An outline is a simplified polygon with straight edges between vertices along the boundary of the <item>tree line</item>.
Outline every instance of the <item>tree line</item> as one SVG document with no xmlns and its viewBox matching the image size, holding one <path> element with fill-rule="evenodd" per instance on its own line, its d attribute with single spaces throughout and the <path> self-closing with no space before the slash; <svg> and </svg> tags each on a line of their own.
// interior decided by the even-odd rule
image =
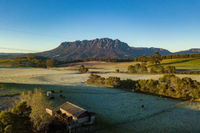
<svg viewBox="0 0 200 133">
<path fill-rule="evenodd" d="M 186 58 L 200 58 L 200 54 L 173 54 L 171 55 L 163 55 L 161 56 L 160 54 L 160 59 L 164 60 L 165 59 L 171 59 Z M 140 62 L 148 62 L 152 61 L 156 53 L 157 55 L 158 53 L 159 52 L 155 52 L 153 56 L 142 56 L 134 58 L 133 57 L 133 61 Z"/>
<path fill-rule="evenodd" d="M 28 106 L 26 102 L 20 102 L 14 107 L 9 110 L 3 111 L 0 112 L 0 133 L 33 133 L 33 123 L 31 121 L 30 115 L 32 110 L 30 106 Z"/>
<path fill-rule="evenodd" d="M 115 62 L 133 62 L 131 61 L 140 62 L 150 62 L 153 64 L 159 64 L 161 60 L 166 59 L 186 58 L 200 58 L 200 54 L 179 54 L 167 55 L 161 56 L 159 52 L 155 52 L 154 55 L 150 56 L 131 57 L 129 58 L 95 58 L 77 59 L 65 60 L 59 61 L 54 59 L 42 57 L 31 55 L 33 54 L 30 54 L 26 56 L 21 57 L 17 57 L 15 58 L 16 62 L 16 65 L 20 67 L 42 67 L 40 68 L 54 67 L 58 65 L 70 63 L 80 62 L 91 61 L 98 61 Z"/>
<path fill-rule="evenodd" d="M 128 68 L 127 72 L 130 73 L 176 73 L 176 67 L 174 66 L 167 66 L 165 67 L 160 65 L 161 61 L 162 61 L 162 57 L 159 52 L 155 52 L 153 56 L 151 56 L 151 58 L 149 60 L 150 64 L 153 64 L 148 66 L 147 65 L 147 60 L 140 60 L 142 61 L 141 65 L 140 63 L 136 63 L 138 64 L 128 66 Z M 141 57 L 144 58 L 144 57 L 145 56 Z"/>
<path fill-rule="evenodd" d="M 98 61 L 113 62 L 133 62 L 131 61 L 140 62 L 149 62 L 153 60 L 154 60 L 154 59 L 156 54 L 160 54 L 159 52 L 155 52 L 152 56 L 144 56 L 146 55 L 137 57 L 121 58 L 93 58 L 79 59 L 63 60 L 64 63 L 73 63 L 78 62 L 93 61 Z M 170 59 L 185 58 L 200 58 L 200 54 L 173 54 L 169 55 L 160 55 L 160 57 L 159 58 L 163 60 L 164 59 Z M 157 60 L 155 60 L 155 61 L 159 61 Z"/>
<path fill-rule="evenodd" d="M 156 65 L 148 67 L 147 65 L 143 63 L 142 64 L 136 63 L 138 64 L 128 66 L 127 72 L 130 73 L 176 73 L 176 67 L 174 66 L 167 66 L 165 67 L 160 65 Z"/>
<path fill-rule="evenodd" d="M 45 68 L 54 67 L 58 64 L 60 63 L 56 60 L 49 58 L 40 57 L 31 55 L 26 55 L 28 56 L 20 57 L 15 58 L 16 66 L 21 67 L 30 67 L 41 68 Z"/>
<path fill-rule="evenodd" d="M 159 52 L 155 52 L 152 56 L 144 56 L 146 55 L 137 57 L 121 58 L 92 58 L 80 59 L 76 59 L 66 60 L 62 62 L 69 63 L 81 62 L 90 61 L 99 61 L 114 62 L 133 62 L 131 61 L 140 62 L 149 62 L 153 60 L 154 60 L 154 59 L 156 54 L 160 54 Z M 200 54 L 173 54 L 169 55 L 160 55 L 160 57 L 159 58 L 163 60 L 166 59 L 170 59 L 185 58 L 200 58 Z M 157 60 L 155 60 L 155 61 L 159 61 Z"/>
<path fill-rule="evenodd" d="M 169 74 L 165 75 L 157 80 L 148 79 L 146 80 L 133 80 L 129 79 L 125 80 L 122 80 L 118 77 L 111 77 L 105 78 L 98 75 L 91 74 L 89 78 L 86 82 L 88 84 L 100 86 L 115 88 L 119 88 L 131 91 L 142 92 L 147 93 L 174 98 L 189 99 L 196 99 L 200 98 L 200 82 L 199 82 L 188 77 L 180 78 L 172 74 Z"/>
</svg>

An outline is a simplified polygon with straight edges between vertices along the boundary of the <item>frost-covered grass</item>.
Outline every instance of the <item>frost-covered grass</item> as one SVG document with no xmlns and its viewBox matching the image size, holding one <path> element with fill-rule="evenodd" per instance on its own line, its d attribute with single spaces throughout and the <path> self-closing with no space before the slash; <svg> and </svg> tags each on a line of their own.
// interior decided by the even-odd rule
<svg viewBox="0 0 200 133">
<path fill-rule="evenodd" d="M 79 74 L 77 71 L 71 70 L 65 70 L 65 68 L 53 69 L 46 69 L 26 68 L 1 68 L 0 71 L 0 82 L 18 83 L 33 84 L 48 84 L 67 85 L 82 85 L 88 78 L 90 74 L 88 73 L 83 74 Z M 135 80 L 140 79 L 157 79 L 161 77 L 163 75 L 161 74 L 133 74 L 121 73 L 108 72 L 104 73 L 100 73 L 98 74 L 104 77 L 115 76 L 122 78 L 120 79 L 131 79 Z M 177 76 L 182 77 L 190 77 L 195 80 L 200 81 L 200 76 L 198 75 L 188 75 L 180 74 Z"/>
<path fill-rule="evenodd" d="M 200 104 L 198 103 L 189 103 L 184 101 L 176 100 L 154 96 L 137 93 L 130 92 L 117 89 L 113 88 L 109 88 L 89 86 L 83 86 L 49 85 L 29 85 L 19 84 L 15 86 L 20 90 L 27 88 L 28 89 L 34 89 L 34 87 L 40 88 L 44 90 L 62 90 L 62 93 L 57 93 L 53 94 L 56 98 L 52 101 L 57 105 L 61 104 L 66 101 L 69 101 L 78 105 L 88 110 L 96 113 L 97 117 L 97 123 L 95 129 L 96 133 L 119 133 L 124 132 L 128 133 L 137 132 L 148 132 L 152 133 L 157 132 L 168 132 L 172 133 L 181 132 L 196 132 L 200 130 L 198 125 L 200 121 L 200 114 L 199 116 Z M 59 97 L 60 94 L 65 95 L 65 100 Z M 144 105 L 144 108 L 141 108 L 141 105 Z"/>
<path fill-rule="evenodd" d="M 12 89 L 21 91 L 24 90 L 28 90 L 36 88 L 40 88 L 44 90 L 60 89 L 63 90 L 62 95 L 66 96 L 65 100 L 59 97 L 60 94 L 56 94 L 55 93 L 56 97 L 54 102 L 57 106 L 65 101 L 70 101 L 89 110 L 97 113 L 97 121 L 96 132 L 101 133 L 117 133 L 150 132 L 175 132 L 195 132 L 200 131 L 200 127 L 198 125 L 200 122 L 200 112 L 199 114 L 200 107 L 200 103 L 186 103 L 182 105 L 178 105 L 184 101 L 170 99 L 154 96 L 137 93 L 129 92 L 117 89 L 89 86 L 85 86 L 84 81 L 88 79 L 89 73 L 83 74 L 78 74 L 77 71 L 66 69 L 67 68 L 42 69 L 20 68 L 13 69 L 5 68 L 0 68 L 0 82 L 23 83 L 25 84 L 9 84 L 5 85 L 8 89 Z M 134 74 L 118 73 L 108 72 L 99 74 L 104 77 L 112 76 L 116 76 L 126 80 L 128 78 L 133 79 L 156 79 L 162 76 L 157 74 L 156 75 L 146 74 Z M 200 81 L 199 75 L 177 75 L 181 77 L 189 76 L 196 80 Z M 144 104 L 144 109 L 140 107 Z M 0 100 L 0 106 L 2 103 Z"/>
<path fill-rule="evenodd" d="M 73 63 L 67 66 L 66 69 L 70 70 L 74 70 L 79 69 L 77 68 L 81 65 L 83 65 L 90 69 L 90 71 L 95 72 L 103 72 L 101 73 L 110 72 L 115 72 L 116 69 L 119 69 L 121 71 L 125 71 L 123 72 L 127 71 L 127 69 L 129 65 L 133 65 L 139 62 L 110 62 L 94 61 L 87 61 L 89 62 L 85 62 Z"/>
</svg>

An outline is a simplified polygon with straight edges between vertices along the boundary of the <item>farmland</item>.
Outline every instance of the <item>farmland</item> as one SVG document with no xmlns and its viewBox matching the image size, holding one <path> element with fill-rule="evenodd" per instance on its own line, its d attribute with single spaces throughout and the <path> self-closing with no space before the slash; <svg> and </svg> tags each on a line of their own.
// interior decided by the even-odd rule
<svg viewBox="0 0 200 133">
<path fill-rule="evenodd" d="M 129 92 L 113 88 L 109 88 L 90 86 L 86 85 L 84 82 L 88 79 L 89 73 L 79 74 L 77 71 L 78 66 L 83 63 L 75 63 L 65 67 L 48 69 L 34 68 L 1 68 L 0 73 L 1 91 L 0 89 L 1 97 L 1 104 L 9 103 L 17 98 L 16 95 L 25 90 L 32 90 L 36 88 L 40 88 L 43 90 L 62 90 L 62 95 L 65 96 L 65 99 L 58 98 L 60 94 L 55 94 L 55 100 L 53 100 L 54 104 L 58 105 L 67 100 L 83 107 L 90 111 L 96 112 L 97 116 L 97 125 L 95 128 L 95 132 L 100 133 L 120 133 L 126 131 L 127 133 L 138 132 L 187 132 L 193 130 L 193 132 L 197 132 L 200 130 L 198 124 L 200 122 L 200 118 L 199 114 L 200 104 L 195 102 L 184 101 L 165 98 L 138 93 Z M 131 79 L 135 80 L 140 79 L 157 79 L 163 75 L 161 74 L 137 74 L 115 73 L 115 69 L 118 68 L 125 71 L 128 65 L 133 64 L 132 62 L 122 63 L 91 62 L 84 62 L 84 65 L 89 68 L 90 71 L 96 72 L 103 77 L 116 76 L 122 79 Z M 199 75 L 190 75 L 178 74 L 179 77 L 190 77 L 193 79 L 200 81 Z M 144 104 L 144 108 L 140 107 Z"/>
<path fill-rule="evenodd" d="M 199 71 L 200 67 L 200 58 L 183 58 L 179 59 L 167 59 L 162 61 L 162 65 L 164 66 L 168 65 L 172 65 L 174 66 L 178 69 L 194 70 L 195 70 Z"/>
<path fill-rule="evenodd" d="M 81 106 L 89 110 L 97 113 L 97 126 L 94 131 L 101 133 L 113 132 L 123 132 L 124 130 L 131 133 L 133 131 L 139 132 L 143 132 L 151 130 L 153 132 L 157 131 L 158 132 L 180 131 L 181 132 L 192 129 L 198 131 L 199 115 L 198 111 L 200 108 L 200 103 L 189 103 L 182 101 L 164 98 L 157 97 L 143 94 L 135 93 L 128 92 L 120 90 L 108 88 L 87 86 L 75 86 L 63 85 L 65 86 L 57 85 L 34 85 L 20 84 L 16 84 L 15 89 L 23 90 L 28 89 L 40 88 L 44 90 L 56 90 L 58 89 L 63 91 L 61 94 L 65 96 L 65 99 Z M 60 104 L 65 101 L 57 96 L 54 101 L 56 105 Z M 6 84 L 8 90 L 10 85 L 13 89 L 13 85 Z M 144 105 L 145 107 L 143 110 L 140 105 Z M 169 129 L 168 128 L 172 123 L 173 127 Z M 195 119 L 196 123 L 193 123 Z M 176 115 L 176 119 L 174 118 Z"/>
<path fill-rule="evenodd" d="M 181 58 L 177 59 L 168 59 L 162 60 L 160 65 L 163 66 L 175 66 L 177 70 L 188 71 L 200 71 L 200 58 Z M 134 65 L 142 62 L 119 62 L 115 63 L 111 62 L 99 62 L 94 61 L 90 62 L 83 62 L 84 65 L 90 68 L 92 69 L 90 70 L 96 71 L 100 70 L 102 72 L 113 72 L 117 69 L 121 70 L 122 71 L 127 71 L 127 67 L 130 65 Z M 73 69 L 81 63 L 71 63 L 68 68 L 69 69 Z M 151 66 L 152 65 L 147 63 L 147 65 Z"/>
</svg>

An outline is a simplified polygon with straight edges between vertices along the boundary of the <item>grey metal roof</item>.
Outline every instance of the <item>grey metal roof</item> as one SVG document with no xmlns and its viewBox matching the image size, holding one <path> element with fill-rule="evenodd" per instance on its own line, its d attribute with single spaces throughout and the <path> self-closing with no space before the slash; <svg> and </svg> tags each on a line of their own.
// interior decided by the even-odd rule
<svg viewBox="0 0 200 133">
<path fill-rule="evenodd" d="M 66 102 L 59 107 L 64 110 L 74 116 L 78 118 L 80 115 L 88 111 L 86 111 L 86 110 L 76 105 L 69 102 Z"/>
</svg>

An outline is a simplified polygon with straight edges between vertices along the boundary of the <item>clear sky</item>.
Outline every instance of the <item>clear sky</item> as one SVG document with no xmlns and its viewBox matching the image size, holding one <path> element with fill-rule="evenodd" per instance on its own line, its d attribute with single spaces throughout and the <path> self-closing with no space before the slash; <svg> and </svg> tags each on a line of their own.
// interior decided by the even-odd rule
<svg viewBox="0 0 200 133">
<path fill-rule="evenodd" d="M 200 0 L 0 0 L 0 52 L 23 52 L 48 50 L 56 47 L 63 41 L 69 41 L 100 38 L 106 37 L 123 41 L 134 47 L 156 47 L 165 48 L 174 51 L 183 50 L 191 48 L 200 48 Z"/>
</svg>

